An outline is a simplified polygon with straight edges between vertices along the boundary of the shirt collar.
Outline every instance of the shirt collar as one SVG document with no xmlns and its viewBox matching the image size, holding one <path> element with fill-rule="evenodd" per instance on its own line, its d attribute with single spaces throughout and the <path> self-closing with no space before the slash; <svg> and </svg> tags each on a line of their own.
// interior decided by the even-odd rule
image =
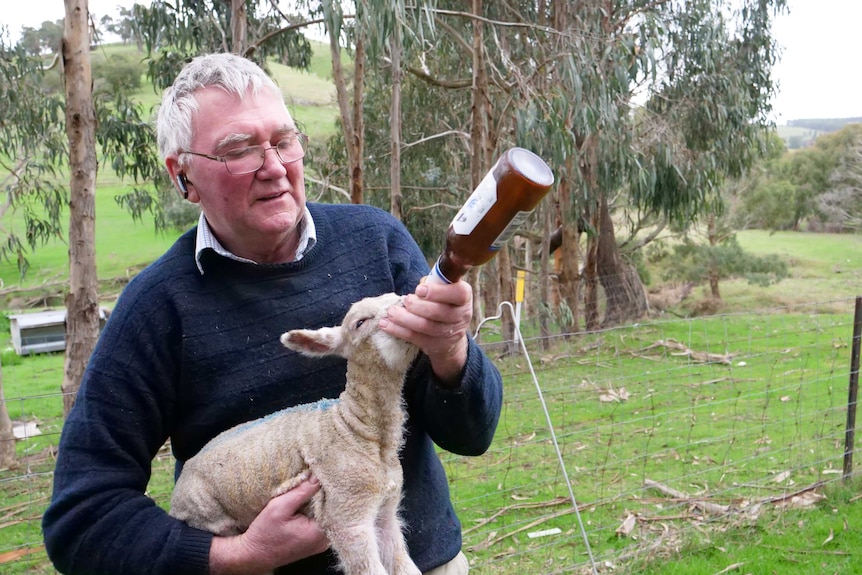
<svg viewBox="0 0 862 575">
<path fill-rule="evenodd" d="M 200 213 L 196 237 L 195 254 L 195 260 L 200 273 L 204 274 L 201 256 L 205 250 L 210 249 L 222 256 L 237 261 L 246 263 L 257 264 L 255 261 L 235 255 L 225 248 L 217 239 L 207 221 L 203 212 Z M 295 256 L 293 261 L 298 261 L 316 244 L 316 230 L 313 219 L 307 207 L 305 206 L 302 219 L 299 224 L 300 236 Z"/>
</svg>

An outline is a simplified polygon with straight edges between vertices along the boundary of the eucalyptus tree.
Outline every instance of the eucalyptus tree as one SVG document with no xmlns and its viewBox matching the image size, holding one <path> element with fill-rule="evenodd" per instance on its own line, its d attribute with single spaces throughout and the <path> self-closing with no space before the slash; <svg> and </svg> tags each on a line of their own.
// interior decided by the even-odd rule
<svg viewBox="0 0 862 575">
<path fill-rule="evenodd" d="M 753 161 L 774 89 L 771 70 L 776 58 L 776 45 L 770 34 L 771 17 L 784 8 L 784 0 L 755 0 L 733 3 L 720 0 L 615 1 L 584 0 L 576 3 L 549 2 L 552 26 L 560 33 L 560 41 L 545 53 L 548 75 L 553 78 L 554 90 L 536 103 L 545 113 L 538 114 L 562 168 L 558 197 L 563 241 L 559 272 L 563 296 L 571 309 L 577 309 L 579 289 L 571 289 L 581 264 L 569 248 L 577 245 L 578 221 L 588 233 L 583 262 L 585 314 L 588 329 L 599 327 L 599 285 L 605 295 L 605 326 L 644 313 L 643 289 L 632 265 L 622 259 L 614 234 L 613 202 L 625 200 L 634 209 L 653 213 L 679 223 L 690 223 L 705 211 L 724 177 L 740 175 Z"/>
<path fill-rule="evenodd" d="M 140 37 L 149 60 L 149 74 L 157 89 L 168 87 L 184 63 L 195 55 L 214 52 L 233 52 L 254 60 L 265 67 L 270 58 L 294 67 L 307 68 L 312 54 L 310 41 L 299 31 L 312 23 L 306 17 L 284 13 L 276 2 L 232 0 L 177 0 L 173 2 L 154 0 L 147 5 L 135 4 L 130 15 L 134 36 Z M 319 14 L 320 8 L 316 2 L 296 2 L 310 13 Z"/>
<path fill-rule="evenodd" d="M 40 85 L 41 60 L 32 58 L 22 43 L 12 46 L 6 44 L 5 35 L 0 35 L 0 137 L 0 187 L 4 196 L 0 210 L 0 221 L 6 222 L 0 229 L 0 257 L 17 263 L 21 274 L 28 269 L 27 250 L 62 233 L 61 211 L 65 201 L 65 193 L 59 177 L 59 166 L 65 156 L 66 142 L 63 127 L 62 99 L 42 92 Z M 0 467 L 8 467 L 14 459 L 15 441 L 7 405 L 3 395 L 2 374 L 0 374 L 0 449 Z M 16 210 L 21 214 L 23 230 L 12 226 L 7 215 Z"/>
<path fill-rule="evenodd" d="M 142 118 L 142 111 L 120 96 L 116 100 L 92 99 L 89 60 L 89 32 L 86 1 L 69 1 L 62 57 L 66 91 L 62 94 L 45 89 L 46 59 L 28 54 L 22 44 L 10 45 L 0 41 L 0 146 L 0 164 L 3 200 L 2 213 L 15 212 L 17 216 L 4 221 L 20 222 L 0 230 L 0 257 L 17 263 L 22 277 L 28 270 L 28 253 L 54 238 L 66 239 L 69 245 L 69 286 L 66 294 L 67 316 L 67 342 L 63 389 L 65 393 L 64 408 L 70 410 L 85 365 L 98 333 L 99 312 L 94 249 L 94 188 L 97 168 L 96 143 L 101 147 L 104 161 L 121 177 L 132 176 L 139 181 L 154 175 L 157 164 L 145 151 L 153 139 L 147 121 Z M 61 214 L 69 207 L 68 237 Z"/>
<path fill-rule="evenodd" d="M 69 283 L 66 298 L 66 320 L 64 378 L 61 388 L 64 395 L 64 411 L 67 415 L 72 407 L 87 361 L 95 346 L 99 331 L 100 311 L 95 252 L 95 191 L 97 167 L 96 152 L 96 115 L 92 91 L 92 73 L 89 54 L 89 16 L 87 0 L 66 0 L 66 12 L 62 51 L 65 86 L 65 124 L 69 147 L 70 190 L 69 195 Z"/>
<path fill-rule="evenodd" d="M 847 126 L 837 133 L 818 139 L 814 146 L 822 147 L 835 158 L 835 163 L 829 174 L 829 190 L 818 197 L 817 202 L 819 211 L 827 221 L 840 226 L 842 230 L 862 231 L 862 123 Z"/>
<path fill-rule="evenodd" d="M 6 406 L 5 395 L 3 390 L 2 369 L 0 365 L 0 402 L 2 402 L 2 406 L 0 406 L 0 469 L 8 469 L 14 465 L 16 452 L 16 440 L 14 434 L 13 424 L 10 417 Z"/>
<path fill-rule="evenodd" d="M 20 42 L 28 51 L 32 55 L 37 56 L 42 54 L 59 52 L 64 32 L 64 24 L 62 20 L 51 21 L 45 20 L 38 29 L 30 27 L 23 27 L 21 35 Z"/>
<path fill-rule="evenodd" d="M 527 146 L 550 161 L 558 177 L 554 204 L 562 242 L 556 261 L 559 296 L 575 312 L 583 293 L 588 329 L 619 322 L 646 311 L 643 289 L 633 266 L 624 260 L 618 248 L 612 214 L 617 204 L 679 224 L 695 222 L 724 177 L 738 175 L 753 161 L 774 88 L 770 71 L 777 54 L 770 32 L 771 18 L 784 7 L 784 0 L 748 0 L 733 3 L 723 0 L 597 0 L 493 3 L 476 0 L 471 4 L 441 1 L 416 11 L 412 23 L 422 22 L 420 16 L 432 13 L 434 26 L 405 58 L 406 76 L 402 84 L 403 173 L 409 173 L 417 189 L 455 190 L 446 203 L 458 205 L 493 156 L 512 144 Z M 366 147 L 373 151 L 388 134 L 372 124 L 385 119 L 377 110 L 390 105 L 391 72 L 370 70 L 366 80 Z M 410 214 L 425 206 L 441 204 L 439 191 L 434 201 L 415 193 L 415 203 L 405 194 L 405 220 L 417 236 L 425 229 L 441 229 L 436 223 L 418 227 Z M 392 182 L 377 163 L 388 156 L 382 151 L 366 154 L 366 183 L 379 189 Z M 605 298 L 605 320 L 599 317 L 601 293 Z M 510 271 L 504 251 L 497 262 Z M 586 232 L 586 246 L 579 245 L 582 230 Z M 567 329 L 577 329 L 576 313 Z M 430 222 L 430 211 L 423 210 L 421 218 Z"/>
<path fill-rule="evenodd" d="M 342 3 L 336 0 L 328 0 L 322 3 L 322 9 L 329 45 L 334 80 L 344 143 L 344 155 L 346 159 L 349 195 L 352 203 L 363 203 L 364 197 L 363 163 L 364 149 L 364 126 L 363 103 L 366 43 L 367 34 L 364 27 L 350 26 L 342 8 Z M 352 86 L 353 102 L 351 106 L 350 98 L 351 90 L 342 56 L 342 43 L 353 46 L 353 67 Z"/>
</svg>

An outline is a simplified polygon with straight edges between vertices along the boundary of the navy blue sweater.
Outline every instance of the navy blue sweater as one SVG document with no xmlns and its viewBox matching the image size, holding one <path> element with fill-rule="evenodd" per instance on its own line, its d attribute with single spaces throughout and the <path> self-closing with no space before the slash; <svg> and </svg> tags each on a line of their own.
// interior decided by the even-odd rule
<svg viewBox="0 0 862 575">
<path fill-rule="evenodd" d="M 317 230 L 317 242 L 299 262 L 276 265 L 256 265 L 237 262 L 208 251 L 203 254 L 204 275 L 198 271 L 194 258 L 195 229 L 181 236 L 165 255 L 138 275 L 125 289 L 103 331 L 84 376 L 77 401 L 63 428 L 55 474 L 53 499 L 42 520 L 46 547 L 57 568 L 66 574 L 148 575 L 207 574 L 211 536 L 170 517 L 145 494 L 154 455 L 169 437 L 179 465 L 197 453 L 207 441 L 231 426 L 295 405 L 338 395 L 344 388 L 345 364 L 341 358 L 305 358 L 284 349 L 277 338 L 287 330 L 338 325 L 353 301 L 387 292 L 411 293 L 429 267 L 407 230 L 387 213 L 367 206 L 308 204 Z M 424 356 L 413 367 L 405 385 L 408 419 L 405 444 L 401 456 L 404 472 L 403 510 L 410 552 L 420 570 L 427 571 L 452 559 L 461 547 L 460 524 L 449 499 L 447 480 L 433 444 L 460 455 L 484 453 L 492 439 L 500 413 L 502 389 L 499 373 L 471 339 L 461 386 L 452 392 L 439 387 Z M 311 575 L 336 572 L 328 553 L 279 569 L 276 573 Z"/>
</svg>

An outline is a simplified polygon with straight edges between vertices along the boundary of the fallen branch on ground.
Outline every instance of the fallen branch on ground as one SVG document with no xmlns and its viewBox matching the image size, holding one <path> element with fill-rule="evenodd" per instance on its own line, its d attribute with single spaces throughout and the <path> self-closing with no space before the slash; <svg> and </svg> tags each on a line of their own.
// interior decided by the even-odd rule
<svg viewBox="0 0 862 575">
<path fill-rule="evenodd" d="M 640 350 L 642 352 L 659 347 L 663 347 L 668 349 L 677 350 L 677 352 L 670 355 L 682 356 L 686 356 L 699 363 L 718 363 L 726 365 L 730 365 L 731 361 L 735 354 L 728 353 L 722 354 L 694 351 L 683 344 L 672 339 L 659 340 L 655 343 Z"/>
<path fill-rule="evenodd" d="M 650 479 L 645 479 L 644 484 L 646 487 L 654 489 L 666 495 L 668 495 L 678 500 L 689 503 L 702 510 L 703 512 L 715 515 L 722 515 L 727 514 L 730 510 L 730 506 L 726 505 L 721 505 L 705 501 L 701 498 L 692 498 L 687 494 L 664 485 Z"/>
</svg>

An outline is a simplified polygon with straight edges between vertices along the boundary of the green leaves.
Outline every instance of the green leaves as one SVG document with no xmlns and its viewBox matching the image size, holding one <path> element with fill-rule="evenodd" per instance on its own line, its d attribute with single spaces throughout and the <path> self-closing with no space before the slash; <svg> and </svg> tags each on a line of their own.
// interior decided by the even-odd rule
<svg viewBox="0 0 862 575">
<path fill-rule="evenodd" d="M 23 228 L 8 228 L 0 230 L 3 239 L 0 243 L 0 257 L 17 263 L 20 272 L 24 274 L 27 269 L 26 253 L 54 237 L 61 237 L 63 228 L 60 218 L 63 208 L 68 202 L 68 193 L 60 179 L 68 158 L 64 103 L 60 95 L 42 90 L 42 80 L 44 72 L 41 59 L 29 56 L 22 45 L 6 46 L 0 38 L 0 149 L 0 190 L 5 196 L 5 205 L 23 215 Z"/>
</svg>

